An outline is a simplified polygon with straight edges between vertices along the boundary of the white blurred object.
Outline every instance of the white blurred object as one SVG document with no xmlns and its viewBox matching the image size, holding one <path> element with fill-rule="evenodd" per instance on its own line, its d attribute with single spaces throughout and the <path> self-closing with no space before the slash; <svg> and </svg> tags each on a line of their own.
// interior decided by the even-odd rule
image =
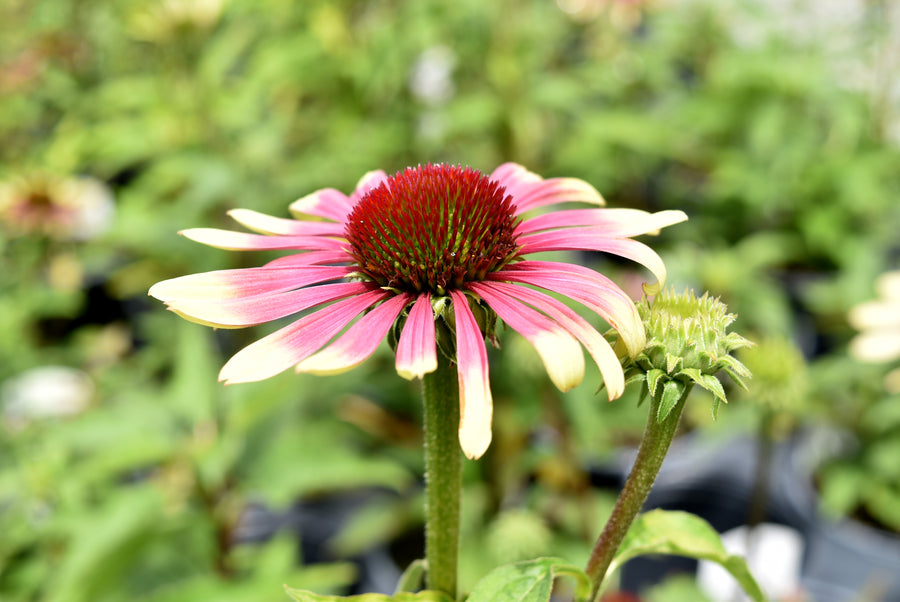
<svg viewBox="0 0 900 602">
<path fill-rule="evenodd" d="M 0 388 L 0 396 L 3 417 L 14 425 L 23 425 L 32 420 L 76 415 L 86 409 L 94 395 L 95 390 L 92 380 L 86 373 L 73 368 L 62 366 L 46 366 L 32 369 L 5 381 Z"/>
<path fill-rule="evenodd" d="M 859 360 L 874 363 L 889 362 L 900 358 L 900 270 L 884 273 L 878 280 L 877 287 L 879 298 L 859 304 L 850 311 L 848 318 L 851 324 L 862 332 L 851 340 L 850 353 Z"/>
<path fill-rule="evenodd" d="M 453 51 L 448 46 L 437 45 L 425 49 L 419 56 L 409 74 L 409 87 L 411 92 L 417 99 L 425 104 L 432 105 L 441 103 L 449 99 L 454 94 L 455 88 L 452 76 L 456 61 L 456 57 Z"/>
<path fill-rule="evenodd" d="M 805 544 L 801 535 L 797 530 L 782 525 L 763 523 L 748 531 L 748 527 L 742 526 L 722 534 L 722 542 L 729 553 L 745 557 L 752 574 L 771 600 L 795 598 L 801 589 L 800 580 L 801 562 Z M 699 587 L 713 602 L 741 602 L 751 600 L 732 576 L 720 565 L 707 561 L 701 561 L 698 568 L 697 579 Z"/>
</svg>

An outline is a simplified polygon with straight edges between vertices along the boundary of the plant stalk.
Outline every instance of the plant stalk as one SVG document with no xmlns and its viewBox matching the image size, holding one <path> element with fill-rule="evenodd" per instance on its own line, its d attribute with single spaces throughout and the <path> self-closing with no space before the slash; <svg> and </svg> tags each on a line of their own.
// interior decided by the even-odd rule
<svg viewBox="0 0 900 602">
<path fill-rule="evenodd" d="M 459 532 L 462 454 L 459 446 L 458 431 L 460 416 L 457 368 L 439 353 L 439 364 L 436 371 L 425 375 L 423 380 L 426 496 L 425 550 L 427 566 L 426 585 L 429 590 L 443 591 L 455 599 L 457 595 L 457 568 L 459 549 Z"/>
<path fill-rule="evenodd" d="M 589 600 L 599 599 L 599 594 L 610 565 L 624 538 L 647 498 L 660 469 L 678 426 L 685 401 L 693 386 L 687 385 L 681 397 L 665 419 L 660 423 L 657 417 L 664 387 L 660 386 L 652 399 L 644 434 L 633 467 L 620 493 L 611 515 L 597 540 L 586 568 L 586 572 L 592 582 L 592 589 Z"/>
</svg>

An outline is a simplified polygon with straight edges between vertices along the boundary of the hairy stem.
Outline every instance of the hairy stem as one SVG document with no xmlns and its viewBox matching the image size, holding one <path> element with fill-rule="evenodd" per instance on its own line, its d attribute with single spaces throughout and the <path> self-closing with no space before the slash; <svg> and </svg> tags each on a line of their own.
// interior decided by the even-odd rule
<svg viewBox="0 0 900 602">
<path fill-rule="evenodd" d="M 459 524 L 462 458 L 458 440 L 459 412 L 459 393 L 456 367 L 439 355 L 439 366 L 435 372 L 425 375 L 423 388 L 424 412 L 426 490 L 426 557 L 427 565 L 426 584 L 428 589 L 442 591 L 455 598 L 457 585 L 457 567 L 459 548 Z"/>
<path fill-rule="evenodd" d="M 663 387 L 659 387 L 657 394 L 653 396 L 645 430 L 634 465 L 618 498 L 611 515 L 597 540 L 586 568 L 586 572 L 592 583 L 592 591 L 589 599 L 593 600 L 597 598 L 609 567 L 627 532 L 643 505 L 658 474 L 677 428 L 685 401 L 692 387 L 688 385 L 674 407 L 663 422 L 658 422 L 657 415 L 662 396 Z"/>
</svg>

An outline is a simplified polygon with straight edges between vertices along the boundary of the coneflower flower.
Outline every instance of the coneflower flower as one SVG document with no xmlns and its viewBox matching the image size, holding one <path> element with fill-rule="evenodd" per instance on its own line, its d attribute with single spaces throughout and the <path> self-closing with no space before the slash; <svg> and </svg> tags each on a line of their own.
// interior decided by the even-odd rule
<svg viewBox="0 0 900 602">
<path fill-rule="evenodd" d="M 182 231 L 187 238 L 216 247 L 235 250 L 288 250 L 296 252 L 255 268 L 223 270 L 180 277 L 155 284 L 149 293 L 189 320 L 221 328 L 245 328 L 315 308 L 319 308 L 236 353 L 222 368 L 219 378 L 226 383 L 256 382 L 293 367 L 299 372 L 326 374 L 343 372 L 362 363 L 395 327 L 397 372 L 409 380 L 436 371 L 439 351 L 457 363 L 460 392 L 460 445 L 469 459 L 481 456 L 490 443 L 492 407 L 485 339 L 493 340 L 496 317 L 524 336 L 537 350 L 554 384 L 564 392 L 580 383 L 584 374 L 583 345 L 600 369 L 610 400 L 620 396 L 625 386 L 621 365 L 610 345 L 589 322 L 559 300 L 537 289 L 552 291 L 583 304 L 613 326 L 632 356 L 644 349 L 644 328 L 631 298 L 605 275 L 576 264 L 527 259 L 528 255 L 544 251 L 583 250 L 609 252 L 647 266 L 657 280 L 647 291 L 658 291 L 665 278 L 665 267 L 655 251 L 632 238 L 687 219 L 681 211 L 646 212 L 632 209 L 566 209 L 536 215 L 534 210 L 564 203 L 605 204 L 598 191 L 582 180 L 567 178 L 543 179 L 516 164 L 506 163 L 487 176 L 469 168 L 434 164 L 407 169 L 391 177 L 380 171 L 366 173 L 351 196 L 326 188 L 296 201 L 289 207 L 295 219 L 276 218 L 246 209 L 232 210 L 230 216 L 257 234 L 202 228 Z"/>
</svg>

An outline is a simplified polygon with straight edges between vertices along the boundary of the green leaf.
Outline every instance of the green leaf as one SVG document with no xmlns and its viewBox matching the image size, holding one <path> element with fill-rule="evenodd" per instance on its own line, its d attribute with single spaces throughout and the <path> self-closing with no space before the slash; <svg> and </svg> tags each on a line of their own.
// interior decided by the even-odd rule
<svg viewBox="0 0 900 602">
<path fill-rule="evenodd" d="M 659 369 L 653 368 L 648 371 L 646 375 L 648 390 L 651 395 L 655 395 L 658 384 L 661 377 L 665 376 L 666 373 Z"/>
<path fill-rule="evenodd" d="M 417 559 L 412 562 L 404 571 L 400 578 L 396 589 L 396 593 L 415 591 L 421 587 L 424 581 L 426 570 L 426 563 L 424 559 Z"/>
<path fill-rule="evenodd" d="M 765 602 L 766 596 L 751 574 L 744 559 L 739 556 L 727 554 L 718 533 L 703 519 L 690 513 L 678 511 L 653 510 L 639 516 L 632 525 L 610 567 L 608 575 L 629 560 L 638 556 L 654 554 L 668 554 L 712 561 L 721 565 L 736 579 L 748 595 L 757 602 Z"/>
<path fill-rule="evenodd" d="M 401 592 L 390 596 L 382 594 L 365 594 L 347 597 L 328 595 L 321 595 L 305 590 L 293 589 L 285 586 L 286 593 L 294 600 L 298 602 L 454 602 L 450 596 L 442 592 L 432 591 L 424 591 L 416 593 Z"/>
<path fill-rule="evenodd" d="M 590 582 L 587 576 L 581 569 L 558 558 L 539 558 L 534 560 L 525 561 L 501 566 L 493 570 L 478 582 L 466 602 L 548 602 L 552 590 L 553 580 L 561 576 L 570 576 L 576 580 L 575 600 L 586 599 L 590 592 Z"/>
<path fill-rule="evenodd" d="M 694 382 L 712 393 L 716 399 L 727 402 L 723 387 L 720 382 L 714 375 L 704 374 L 698 369 L 694 368 L 682 369 L 682 373 L 688 376 Z"/>
<path fill-rule="evenodd" d="M 681 397 L 684 391 L 684 385 L 677 381 L 667 381 L 664 387 L 657 414 L 657 420 L 660 424 L 666 419 Z"/>
</svg>

